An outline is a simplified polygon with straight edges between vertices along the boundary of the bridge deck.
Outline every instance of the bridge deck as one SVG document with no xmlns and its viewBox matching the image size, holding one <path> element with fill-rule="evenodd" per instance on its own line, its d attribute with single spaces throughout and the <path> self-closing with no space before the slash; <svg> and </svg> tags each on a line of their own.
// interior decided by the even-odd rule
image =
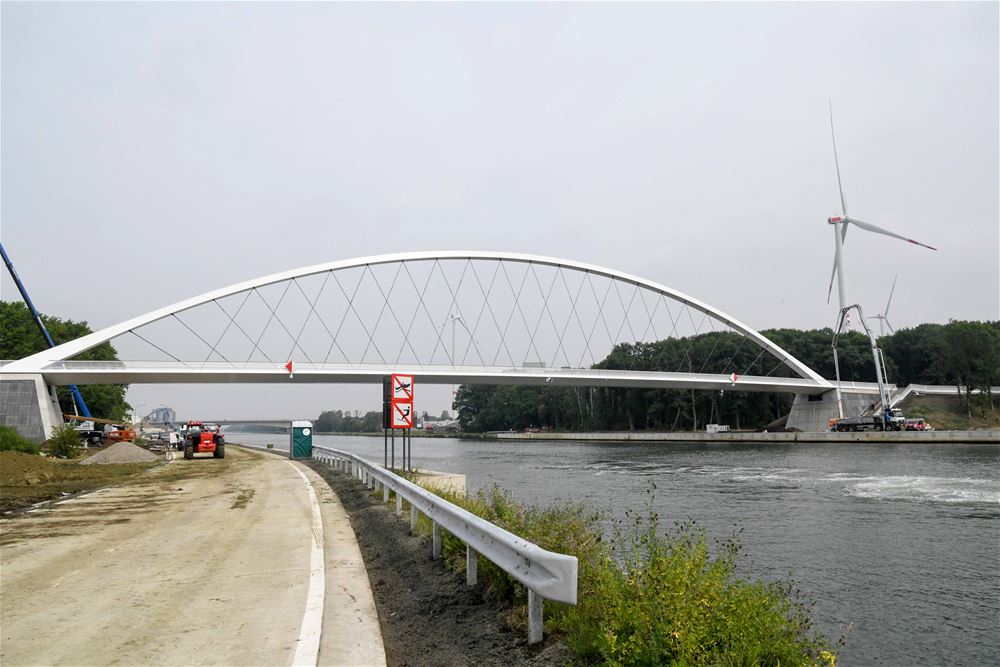
<svg viewBox="0 0 1000 667">
<path fill-rule="evenodd" d="M 107 362 L 66 361 L 50 364 L 41 371 L 49 384 L 173 383 L 378 383 L 393 372 L 413 373 L 418 382 L 432 384 L 530 384 L 537 385 L 619 387 L 780 392 L 819 394 L 833 389 L 832 383 L 805 378 L 741 376 L 734 383 L 729 376 L 693 373 L 530 367 L 494 367 L 406 366 L 397 368 L 375 365 L 296 364 L 292 377 L 281 365 L 269 363 L 253 363 L 238 365 L 215 362 L 185 364 L 176 362 Z"/>
</svg>

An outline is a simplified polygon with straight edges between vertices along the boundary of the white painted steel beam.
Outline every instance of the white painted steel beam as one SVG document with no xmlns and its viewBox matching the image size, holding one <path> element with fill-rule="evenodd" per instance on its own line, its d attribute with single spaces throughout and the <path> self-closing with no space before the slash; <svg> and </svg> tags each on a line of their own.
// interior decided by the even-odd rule
<svg viewBox="0 0 1000 667">
<path fill-rule="evenodd" d="M 658 283 L 615 270 L 570 260 L 528 254 L 472 251 L 426 251 L 364 257 L 320 264 L 264 276 L 205 293 L 158 309 L 9 364 L 3 367 L 4 373 L 34 373 L 47 371 L 53 363 L 69 359 L 80 353 L 132 330 L 207 303 L 253 289 L 302 277 L 351 268 L 409 262 L 444 260 L 475 260 L 521 262 L 568 269 L 597 275 L 653 291 L 719 320 L 770 352 L 803 378 L 812 380 L 818 385 L 825 386 L 827 382 L 806 365 L 751 328 L 721 311 L 688 295 Z M 193 377 L 187 382 L 210 381 Z M 150 380 L 158 382 L 171 380 Z"/>
<path fill-rule="evenodd" d="M 257 363 L 241 367 L 223 363 L 189 366 L 172 362 L 57 362 L 42 371 L 47 383 L 56 385 L 79 384 L 104 384 L 249 383 L 286 384 L 339 383 L 379 383 L 392 372 L 412 374 L 420 384 L 453 384 L 542 385 L 590 387 L 618 387 L 780 392 L 819 394 L 834 389 L 830 382 L 822 379 L 740 376 L 734 384 L 728 375 L 670 372 L 581 369 L 486 367 L 406 367 L 299 364 L 292 379 L 284 368 L 275 364 Z"/>
</svg>

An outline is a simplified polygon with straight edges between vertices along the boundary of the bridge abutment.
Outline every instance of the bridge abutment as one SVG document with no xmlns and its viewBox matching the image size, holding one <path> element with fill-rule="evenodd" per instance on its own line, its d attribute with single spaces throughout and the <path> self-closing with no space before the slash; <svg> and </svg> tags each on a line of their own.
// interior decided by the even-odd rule
<svg viewBox="0 0 1000 667">
<path fill-rule="evenodd" d="M 54 387 L 50 387 L 40 374 L 5 374 L 0 379 L 0 423 L 13 428 L 22 436 L 38 444 L 51 437 L 54 429 L 63 423 L 62 412 L 59 406 Z"/>
<path fill-rule="evenodd" d="M 840 417 L 837 404 L 837 393 L 835 389 L 819 395 L 796 394 L 786 424 L 787 429 L 795 429 L 802 432 L 812 433 L 828 431 L 828 420 Z M 879 395 L 877 391 L 869 392 L 852 391 L 842 393 L 844 416 L 851 416 L 859 414 L 874 402 L 879 401 Z"/>
</svg>

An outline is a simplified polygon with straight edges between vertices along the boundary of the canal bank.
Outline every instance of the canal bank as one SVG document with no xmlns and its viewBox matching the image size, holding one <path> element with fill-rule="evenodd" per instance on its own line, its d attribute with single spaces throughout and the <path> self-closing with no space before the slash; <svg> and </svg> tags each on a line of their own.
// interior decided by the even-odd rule
<svg viewBox="0 0 1000 667">
<path fill-rule="evenodd" d="M 498 432 L 489 435 L 501 440 L 570 441 L 702 443 L 927 443 L 1000 444 L 1000 429 L 970 431 L 932 431 L 866 432 L 844 433 L 833 432 L 817 433 L 795 432 L 739 432 L 717 433 L 693 432 L 656 432 L 644 431 L 622 432 L 589 432 L 583 433 L 561 432 Z"/>
<path fill-rule="evenodd" d="M 588 440 L 480 440 L 436 438 L 414 439 L 413 460 L 418 467 L 466 475 L 470 492 L 496 484 L 528 504 L 579 502 L 607 513 L 607 535 L 629 518 L 657 513 L 665 529 L 675 521 L 695 520 L 711 540 L 726 541 L 738 527 L 742 547 L 739 574 L 755 579 L 782 580 L 791 577 L 816 603 L 816 627 L 833 640 L 848 633 L 837 662 L 847 665 L 966 665 L 995 664 L 1000 645 L 995 626 L 1000 618 L 1000 580 L 996 568 L 996 546 L 1000 537 L 1000 449 L 993 444 L 950 442 L 857 442 L 847 446 L 827 443 L 737 442 L 623 442 Z M 375 461 L 383 459 L 382 438 L 317 435 L 316 444 L 349 451 Z"/>
</svg>

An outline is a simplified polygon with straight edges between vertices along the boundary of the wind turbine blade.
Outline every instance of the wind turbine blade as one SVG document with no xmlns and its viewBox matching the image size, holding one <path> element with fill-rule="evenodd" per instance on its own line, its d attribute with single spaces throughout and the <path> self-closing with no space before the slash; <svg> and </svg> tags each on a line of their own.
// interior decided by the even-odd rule
<svg viewBox="0 0 1000 667">
<path fill-rule="evenodd" d="M 881 234 L 909 242 L 910 243 L 936 251 L 938 249 L 928 245 L 927 245 L 877 226 L 854 218 L 850 218 L 849 222 L 867 231 Z"/>
<path fill-rule="evenodd" d="M 827 304 L 829 304 L 831 299 L 832 291 L 832 287 L 835 279 L 836 273 L 836 261 L 834 263 L 828 288 Z"/>
<path fill-rule="evenodd" d="M 883 313 L 884 316 L 887 316 L 891 303 L 897 279 L 899 275 L 895 276 L 887 303 Z"/>
<path fill-rule="evenodd" d="M 833 142 L 833 146 L 838 185 L 842 207 L 842 215 L 847 218 L 846 202 L 844 194 L 839 166 L 839 162 L 836 145 L 832 107 L 832 100 L 830 100 L 830 114 L 831 134 Z"/>
<path fill-rule="evenodd" d="M 836 276 L 837 266 L 835 257 L 831 275 L 831 277 L 828 288 L 828 293 L 827 304 L 830 303 L 832 292 L 832 288 Z M 841 239 L 842 245 L 846 240 L 846 238 L 848 225 L 844 223 L 841 223 Z"/>
<path fill-rule="evenodd" d="M 895 332 L 893 328 L 889 322 L 887 318 L 883 319 L 890 330 L 890 332 L 894 334 Z"/>
</svg>

